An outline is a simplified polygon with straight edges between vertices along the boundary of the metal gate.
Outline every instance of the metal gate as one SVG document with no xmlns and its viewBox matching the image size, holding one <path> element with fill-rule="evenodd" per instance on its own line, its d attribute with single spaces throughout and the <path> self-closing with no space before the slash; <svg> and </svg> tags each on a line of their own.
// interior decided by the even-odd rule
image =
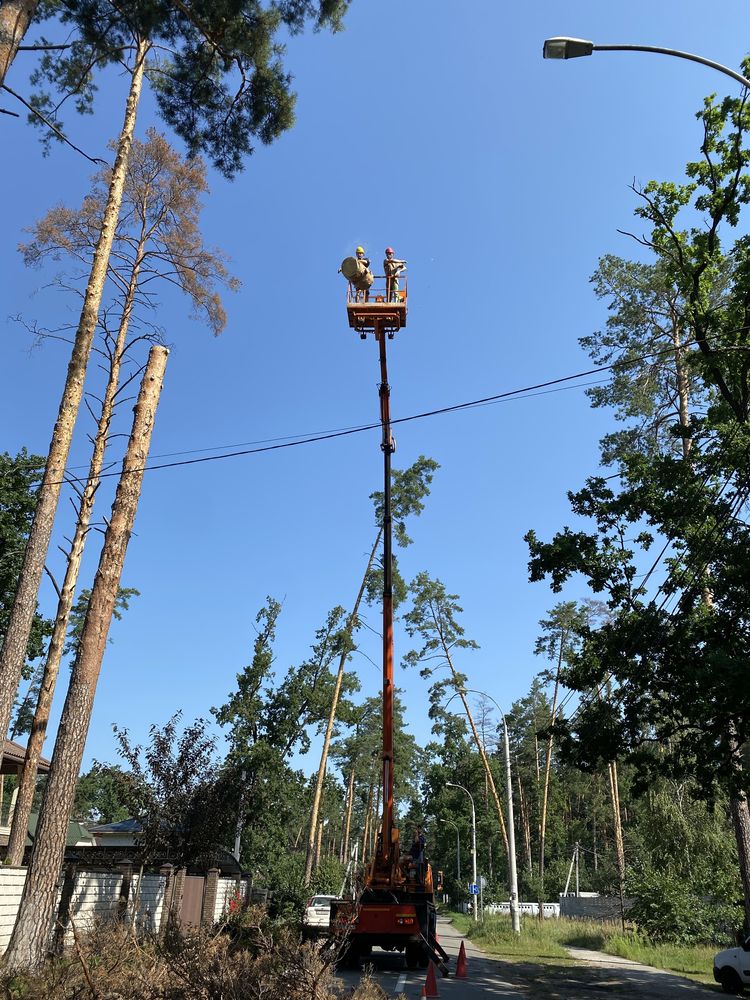
<svg viewBox="0 0 750 1000">
<path fill-rule="evenodd" d="M 185 876 L 182 903 L 180 911 L 180 922 L 183 927 L 199 927 L 201 923 L 205 878 L 200 876 Z"/>
</svg>

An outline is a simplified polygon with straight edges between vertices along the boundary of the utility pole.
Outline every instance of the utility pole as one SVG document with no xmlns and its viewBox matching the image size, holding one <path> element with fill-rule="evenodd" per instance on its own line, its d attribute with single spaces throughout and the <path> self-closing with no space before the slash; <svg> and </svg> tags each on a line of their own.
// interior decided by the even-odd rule
<svg viewBox="0 0 750 1000">
<path fill-rule="evenodd" d="M 506 772 L 509 854 L 508 853 L 510 882 L 510 905 L 513 932 L 520 935 L 520 921 L 517 872 L 516 857 L 515 832 L 512 777 L 507 720 L 503 714 L 504 745 Z"/>
<path fill-rule="evenodd" d="M 580 845 L 576 841 L 574 858 L 575 860 L 575 894 L 578 898 L 580 894 L 579 873 L 579 857 Z"/>
</svg>

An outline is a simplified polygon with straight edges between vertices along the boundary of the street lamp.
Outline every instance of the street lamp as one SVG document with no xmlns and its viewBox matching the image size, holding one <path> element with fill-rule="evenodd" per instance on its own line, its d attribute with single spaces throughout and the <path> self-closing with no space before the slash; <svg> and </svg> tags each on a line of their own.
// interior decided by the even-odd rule
<svg viewBox="0 0 750 1000">
<path fill-rule="evenodd" d="M 750 80 L 725 65 L 688 52 L 655 46 L 621 44 L 615 45 L 599 45 L 587 40 L 562 36 L 546 39 L 543 46 L 543 58 L 548 59 L 568 59 L 591 55 L 594 51 L 630 51 L 654 53 L 676 57 L 699 63 L 721 72 L 750 89 Z"/>
<path fill-rule="evenodd" d="M 458 825 L 450 820 L 445 820 L 449 825 L 453 826 L 456 831 L 457 847 L 457 880 L 460 884 L 461 878 L 460 849 L 460 834 Z"/>
<path fill-rule="evenodd" d="M 472 825 L 472 869 L 473 873 L 472 882 L 475 887 L 477 884 L 477 860 L 476 837 L 476 819 L 474 802 L 473 797 L 469 791 L 464 786 L 446 781 L 446 786 L 460 789 L 468 795 L 471 803 Z M 473 903 L 474 922 L 478 921 L 477 902 L 475 895 Z"/>
<path fill-rule="evenodd" d="M 501 716 L 503 722 L 504 740 L 504 753 L 506 773 L 506 789 L 508 840 L 510 897 L 510 906 L 512 929 L 516 934 L 520 934 L 520 920 L 516 855 L 514 813 L 510 753 L 507 723 L 504 713 L 495 699 L 485 692 L 475 689 L 461 688 L 446 702 L 446 707 L 454 697 L 462 693 L 473 693 L 484 696 L 493 702 Z"/>
</svg>

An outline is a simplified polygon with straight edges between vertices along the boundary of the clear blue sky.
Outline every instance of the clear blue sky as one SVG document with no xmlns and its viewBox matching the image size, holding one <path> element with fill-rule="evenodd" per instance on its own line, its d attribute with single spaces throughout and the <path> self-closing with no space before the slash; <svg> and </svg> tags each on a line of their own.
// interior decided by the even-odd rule
<svg viewBox="0 0 750 1000">
<path fill-rule="evenodd" d="M 677 179 L 701 142 L 694 114 L 708 91 L 738 92 L 732 81 L 691 63 L 652 55 L 604 54 L 566 63 L 541 60 L 542 40 L 557 34 L 687 49 L 737 68 L 750 38 L 747 5 L 733 0 L 711 11 L 696 0 L 511 4 L 480 0 L 461 5 L 414 0 L 398 5 L 354 0 L 344 33 L 295 38 L 287 57 L 299 94 L 296 127 L 273 146 L 259 149 L 233 184 L 213 174 L 203 219 L 207 239 L 226 250 L 244 287 L 227 301 L 230 323 L 219 340 L 193 321 L 177 297 L 165 302 L 159 318 L 173 347 L 152 450 L 158 455 L 357 425 L 377 420 L 377 353 L 347 328 L 339 261 L 362 242 L 378 262 L 387 243 L 409 261 L 410 321 L 390 352 L 393 414 L 398 417 L 543 381 L 590 367 L 576 340 L 602 325 L 605 315 L 587 282 L 601 254 L 637 252 L 616 229 L 632 227 L 632 180 Z M 268 593 L 284 601 L 277 648 L 279 668 L 301 661 L 330 606 L 352 602 L 374 532 L 369 493 L 380 486 L 381 464 L 377 431 L 286 451 L 148 474 L 123 581 L 143 592 L 124 621 L 114 625 L 99 688 L 85 759 L 113 757 L 112 721 L 139 736 L 180 707 L 188 720 L 222 702 L 251 653 L 253 617 Z M 608 415 L 591 410 L 581 388 L 409 423 L 397 430 L 399 468 L 425 453 L 441 463 L 427 511 L 412 526 L 414 544 L 401 559 L 407 576 L 425 568 L 461 596 L 466 631 L 482 648 L 459 663 L 472 682 L 506 705 L 524 693 L 542 664 L 531 654 L 539 620 L 556 599 L 545 586 L 527 584 L 524 532 L 533 526 L 543 537 L 570 521 L 565 493 L 597 468 L 597 440 L 610 425 Z M 44 287 L 54 272 L 27 272 L 15 248 L 25 227 L 57 201 L 76 206 L 87 189 L 91 166 L 66 147 L 43 159 L 35 130 L 3 115 L 2 179 L 6 198 L 0 268 L 3 278 L 0 450 L 46 452 L 64 376 L 66 348 L 52 344 L 30 352 L 30 337 L 8 317 L 18 314 L 52 324 L 70 318 L 75 306 Z M 93 155 L 102 155 L 120 120 L 125 81 L 112 74 L 104 80 L 93 119 L 68 118 L 70 136 Z M 399 670 L 410 725 L 420 740 L 428 739 L 426 683 Z M 358 654 L 352 663 L 367 694 L 379 690 L 379 671 Z M 139 118 L 138 135 L 157 120 L 147 96 Z M 88 427 L 82 419 L 72 461 L 81 461 Z M 70 531 L 68 506 L 62 505 L 57 538 Z M 370 632 L 363 649 L 377 661 L 378 641 Z M 8 83 L 23 90 L 24 75 L 18 63 Z M 397 660 L 410 646 L 397 630 Z M 42 604 L 52 611 L 51 589 L 45 581 Z M 96 563 L 89 552 L 85 583 Z"/>
</svg>

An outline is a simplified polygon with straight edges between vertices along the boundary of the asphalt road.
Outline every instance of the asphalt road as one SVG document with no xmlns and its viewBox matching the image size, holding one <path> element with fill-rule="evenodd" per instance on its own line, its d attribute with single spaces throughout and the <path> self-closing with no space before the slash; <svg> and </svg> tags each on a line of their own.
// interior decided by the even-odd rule
<svg viewBox="0 0 750 1000">
<path fill-rule="evenodd" d="M 569 963 L 553 958 L 544 963 L 509 962 L 482 952 L 467 941 L 468 979 L 437 977 L 438 993 L 447 1000 L 474 1000 L 479 997 L 506 998 L 512 997 L 530 1000 L 602 1000 L 613 997 L 626 997 L 630 1000 L 702 1000 L 722 996 L 720 988 L 705 987 L 681 977 L 593 952 L 577 954 Z M 407 971 L 401 955 L 374 950 L 369 963 L 374 978 L 383 988 L 389 998 L 404 996 L 410 1000 L 418 1000 L 425 981 L 425 971 Z M 438 931 L 441 944 L 452 958 L 450 970 L 454 973 L 461 937 L 447 920 L 439 919 Z M 362 970 L 341 970 L 339 978 L 346 990 L 358 984 L 363 974 Z"/>
</svg>

